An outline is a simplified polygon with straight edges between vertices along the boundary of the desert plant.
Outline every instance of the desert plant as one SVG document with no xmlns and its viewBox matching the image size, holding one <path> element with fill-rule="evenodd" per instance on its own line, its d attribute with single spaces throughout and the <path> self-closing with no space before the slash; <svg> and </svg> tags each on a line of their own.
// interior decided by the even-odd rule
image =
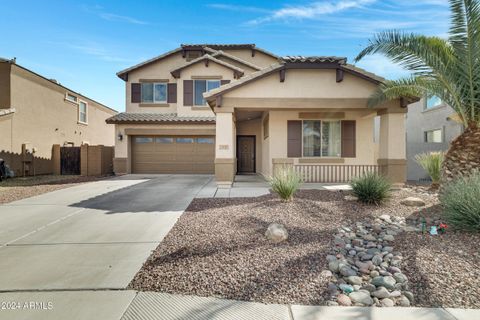
<svg viewBox="0 0 480 320">
<path fill-rule="evenodd" d="M 273 191 L 279 195 L 284 201 L 288 201 L 292 200 L 295 193 L 299 187 L 302 182 L 301 176 L 291 166 L 287 167 L 286 166 L 276 169 L 274 175 L 269 180 L 270 185 Z"/>
<path fill-rule="evenodd" d="M 390 191 L 392 186 L 390 182 L 383 176 L 379 174 L 375 173 L 367 173 L 359 177 L 353 179 L 350 185 L 351 185 L 353 193 L 358 199 L 359 201 L 364 203 L 371 204 L 379 205 L 390 197 Z"/>
<path fill-rule="evenodd" d="M 464 132 L 452 142 L 451 146 L 445 156 L 442 171 L 442 181 L 449 181 L 458 176 L 468 175 L 479 161 L 480 157 L 480 6 L 479 0 L 450 0 L 451 20 L 451 25 L 448 39 L 432 36 L 427 36 L 396 31 L 386 31 L 376 34 L 365 49 L 354 59 L 358 61 L 367 55 L 379 53 L 384 55 L 399 64 L 412 73 L 411 77 L 393 81 L 387 81 L 380 86 L 378 91 L 371 96 L 369 106 L 375 106 L 390 100 L 403 98 L 407 101 L 417 97 L 428 96 L 437 96 L 454 109 L 465 128 Z"/>
<path fill-rule="evenodd" d="M 435 188 L 439 185 L 441 178 L 441 170 L 444 157 L 444 152 L 432 152 L 428 153 L 424 153 L 415 155 L 415 160 L 427 173 L 430 177 L 432 181 L 432 187 Z"/>
<path fill-rule="evenodd" d="M 480 232 L 480 172 L 476 171 L 469 176 L 464 177 L 460 177 L 446 184 L 443 189 L 440 195 L 440 201 L 444 209 L 444 215 L 449 225 L 455 228 L 460 229 Z"/>
</svg>

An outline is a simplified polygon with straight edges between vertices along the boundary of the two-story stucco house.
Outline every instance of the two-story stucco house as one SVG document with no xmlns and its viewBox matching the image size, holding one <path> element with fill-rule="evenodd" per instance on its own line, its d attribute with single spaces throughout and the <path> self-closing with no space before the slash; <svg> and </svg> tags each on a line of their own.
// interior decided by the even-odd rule
<svg viewBox="0 0 480 320">
<path fill-rule="evenodd" d="M 116 173 L 215 173 L 217 184 L 230 186 L 236 174 L 253 173 L 270 176 L 277 166 L 293 166 L 304 176 L 305 181 L 332 182 L 347 181 L 352 177 L 366 171 L 383 171 L 393 182 L 402 183 L 406 180 L 405 139 L 405 117 L 407 101 L 397 100 L 373 109 L 367 107 L 367 99 L 384 79 L 347 63 L 344 57 L 279 57 L 252 44 L 204 45 L 182 45 L 174 50 L 119 72 L 118 76 L 126 82 L 126 111 L 106 120 L 114 125 L 117 137 L 114 164 Z M 380 136 L 378 144 L 374 140 L 374 118 L 380 115 Z"/>
<path fill-rule="evenodd" d="M 30 170 L 30 174 L 48 174 L 53 172 L 53 168 L 50 162 L 52 155 L 52 145 L 57 144 L 64 146 L 79 146 L 83 144 L 113 146 L 115 141 L 113 128 L 105 123 L 106 119 L 117 113 L 117 111 L 69 88 L 65 87 L 55 80 L 47 78 L 18 64 L 15 59 L 0 59 L 0 156 L 10 167 L 17 174 L 25 173 L 22 162 L 22 148 L 34 151 L 34 156 L 38 159 Z"/>
</svg>

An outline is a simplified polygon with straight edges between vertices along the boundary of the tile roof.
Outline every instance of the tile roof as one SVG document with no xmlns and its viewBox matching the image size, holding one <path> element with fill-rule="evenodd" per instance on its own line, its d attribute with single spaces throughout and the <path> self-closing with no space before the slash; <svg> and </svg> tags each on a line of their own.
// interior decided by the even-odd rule
<svg viewBox="0 0 480 320">
<path fill-rule="evenodd" d="M 228 49 L 243 49 L 247 48 L 248 49 L 252 49 L 256 48 L 256 44 L 181 44 L 182 49 L 183 48 L 194 47 L 207 47 L 211 48 L 215 50 Z"/>
<path fill-rule="evenodd" d="M 278 64 L 273 64 L 268 67 L 252 73 L 237 80 L 221 86 L 217 88 L 204 93 L 203 95 L 205 99 L 218 95 L 220 93 L 228 90 L 242 85 L 267 75 L 275 71 L 282 69 L 285 66 L 281 63 L 276 63 Z"/>
<path fill-rule="evenodd" d="M 209 49 L 213 51 L 212 56 L 212 57 L 223 56 L 235 61 L 236 61 L 244 65 L 248 66 L 253 69 L 257 70 L 261 70 L 261 67 L 258 66 L 250 62 L 244 60 L 233 55 L 227 53 L 221 50 L 216 51 L 207 47 L 204 49 Z"/>
<path fill-rule="evenodd" d="M 218 50 L 227 49 L 253 49 L 255 50 L 271 56 L 278 59 L 278 56 L 268 51 L 258 47 L 254 44 L 181 44 L 180 47 L 165 53 L 142 62 L 137 64 L 133 66 L 117 72 L 117 76 L 126 81 L 125 75 L 129 72 L 167 57 L 171 55 L 181 51 L 185 48 L 192 47 L 200 47 L 209 52 L 213 54 Z"/>
<path fill-rule="evenodd" d="M 179 71 L 204 60 L 208 60 L 216 63 L 220 65 L 224 66 L 237 72 L 242 76 L 243 76 L 244 72 L 244 70 L 226 62 L 218 59 L 208 54 L 204 54 L 206 55 L 201 56 L 182 65 L 172 70 L 171 69 L 171 74 L 174 75 L 174 73 Z"/>
<path fill-rule="evenodd" d="M 171 122 L 176 123 L 187 122 L 196 123 L 200 122 L 205 123 L 215 123 L 215 116 L 203 116 L 195 115 L 191 116 L 179 115 L 176 113 L 130 113 L 124 112 L 116 115 L 107 119 L 106 122 L 110 124 L 133 123 L 169 123 Z"/>
<path fill-rule="evenodd" d="M 288 63 L 322 63 L 326 62 L 333 63 L 338 63 L 342 65 L 346 64 L 347 60 L 347 58 L 345 57 L 327 56 L 285 56 L 280 58 L 280 62 L 281 61 Z"/>
</svg>

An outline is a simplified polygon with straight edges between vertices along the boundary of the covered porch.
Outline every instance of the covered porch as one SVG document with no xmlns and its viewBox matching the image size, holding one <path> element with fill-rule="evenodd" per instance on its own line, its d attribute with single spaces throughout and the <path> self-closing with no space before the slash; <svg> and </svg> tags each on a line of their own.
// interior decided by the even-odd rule
<svg viewBox="0 0 480 320">
<path fill-rule="evenodd" d="M 307 183 L 346 183 L 358 176 L 368 172 L 376 172 L 386 175 L 394 184 L 403 184 L 406 179 L 405 145 L 406 141 L 405 124 L 406 103 L 403 99 L 388 102 L 374 108 L 368 108 L 368 99 L 383 80 L 370 73 L 347 64 L 341 58 L 315 57 L 307 60 L 290 59 L 208 93 L 204 96 L 216 114 L 216 132 L 215 171 L 217 184 L 230 187 L 236 174 L 259 174 L 265 177 L 273 176 L 280 167 L 293 167 Z"/>
</svg>

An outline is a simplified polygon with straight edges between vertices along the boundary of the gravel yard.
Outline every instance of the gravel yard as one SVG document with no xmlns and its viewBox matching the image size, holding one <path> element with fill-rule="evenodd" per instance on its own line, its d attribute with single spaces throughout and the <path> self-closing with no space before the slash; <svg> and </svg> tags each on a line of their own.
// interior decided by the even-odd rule
<svg viewBox="0 0 480 320">
<path fill-rule="evenodd" d="M 68 175 L 38 175 L 40 176 L 28 177 L 18 177 L 0 182 L 0 204 L 8 203 L 14 201 L 26 198 L 61 189 L 70 187 L 82 183 L 99 180 L 101 177 L 72 176 Z"/>
<path fill-rule="evenodd" d="M 381 207 L 367 206 L 351 200 L 346 193 L 337 191 L 303 190 L 298 192 L 293 202 L 283 203 L 274 194 L 257 198 L 217 199 L 195 199 L 170 232 L 147 261 L 131 283 L 130 288 L 145 291 L 157 291 L 205 296 L 214 296 L 241 300 L 273 303 L 326 304 L 329 296 L 327 288 L 331 277 L 321 271 L 328 270 L 327 254 L 331 253 L 333 236 L 340 226 L 354 225 L 356 221 L 371 220 L 384 214 L 407 218 L 419 214 L 419 209 L 402 205 L 399 201 L 409 196 L 419 196 L 427 203 L 427 214 L 438 215 L 439 209 L 436 196 L 421 189 L 416 188 L 396 191 L 391 201 Z M 473 266 L 478 265 L 478 254 L 475 247 L 479 239 L 478 235 L 460 234 L 450 232 L 443 236 L 432 238 L 411 232 L 399 236 L 394 245 L 402 252 L 408 265 L 401 267 L 411 280 L 411 289 L 416 297 L 415 305 L 430 306 L 445 304 L 449 306 L 479 306 L 480 296 L 478 291 L 480 275 Z M 276 245 L 270 243 L 263 237 L 267 227 L 272 221 L 285 225 L 289 233 L 289 241 Z M 464 296 L 451 300 L 449 296 Z M 457 253 L 460 245 L 464 254 Z"/>
</svg>

